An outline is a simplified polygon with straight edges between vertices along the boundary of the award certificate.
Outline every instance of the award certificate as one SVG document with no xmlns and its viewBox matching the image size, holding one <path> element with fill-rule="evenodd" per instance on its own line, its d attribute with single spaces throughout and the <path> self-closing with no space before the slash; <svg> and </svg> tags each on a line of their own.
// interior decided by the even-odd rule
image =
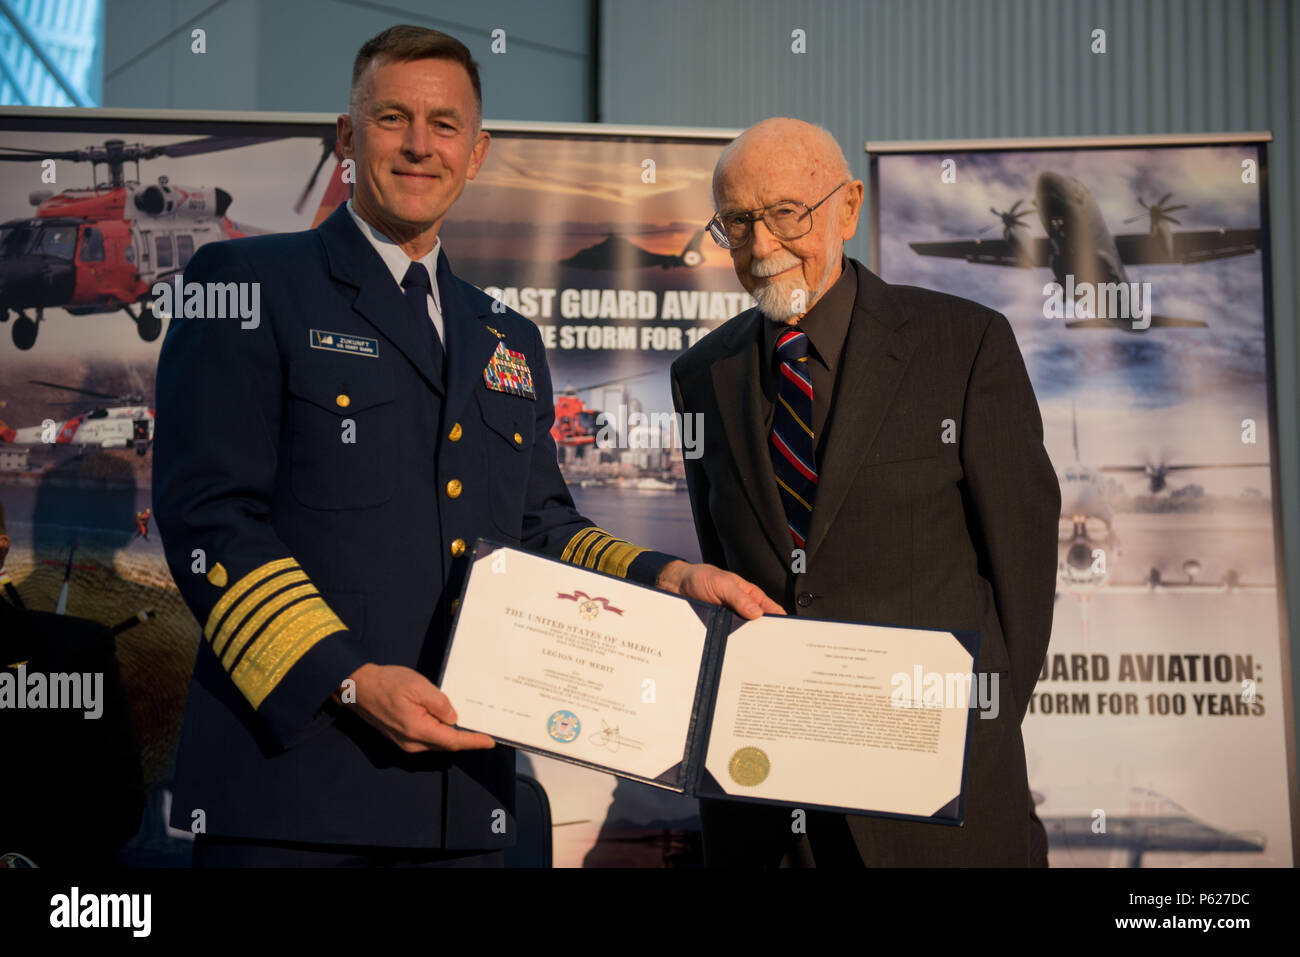
<svg viewBox="0 0 1300 957">
<path fill-rule="evenodd" d="M 769 615 L 749 622 L 729 611 L 520 550 L 481 541 L 477 543 L 438 683 L 456 708 L 461 728 L 483 732 L 507 744 L 686 794 L 957 824 L 961 822 L 978 633 L 905 628 Z"/>
</svg>

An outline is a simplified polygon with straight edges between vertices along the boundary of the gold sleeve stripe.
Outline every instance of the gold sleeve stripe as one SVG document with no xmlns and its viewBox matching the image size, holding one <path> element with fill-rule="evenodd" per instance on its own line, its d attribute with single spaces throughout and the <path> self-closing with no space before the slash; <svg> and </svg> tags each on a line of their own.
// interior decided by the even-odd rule
<svg viewBox="0 0 1300 957">
<path fill-rule="evenodd" d="M 291 569 L 284 570 L 266 579 L 246 595 L 223 620 L 212 637 L 213 649 L 219 656 L 223 654 L 227 643 L 234 634 L 242 630 L 245 623 L 267 600 L 277 593 L 291 586 L 304 583 L 312 587 L 305 572 L 296 566 Z"/>
<path fill-rule="evenodd" d="M 600 528 L 594 526 L 582 530 L 575 534 L 566 547 L 561 558 L 569 563 L 625 578 L 632 561 L 646 549 L 634 545 L 612 535 Z"/>
<path fill-rule="evenodd" d="M 205 629 L 205 637 L 210 640 L 223 616 L 251 589 L 268 578 L 283 571 L 299 567 L 297 561 L 290 557 L 266 563 L 254 569 L 243 577 L 226 591 L 214 606 L 208 617 Z"/>
<path fill-rule="evenodd" d="M 285 675 L 314 645 L 334 632 L 347 629 L 321 598 L 316 597 L 292 606 L 277 622 L 274 634 L 263 634 L 235 666 L 231 676 L 235 684 L 254 708 L 258 708 Z"/>
<path fill-rule="evenodd" d="M 582 565 L 587 568 L 594 568 L 598 567 L 601 555 L 609 548 L 613 545 L 617 544 L 620 540 L 608 535 L 602 537 L 589 548 L 583 557 Z"/>
<path fill-rule="evenodd" d="M 594 535 L 604 534 L 602 529 L 592 526 L 581 530 L 572 537 L 561 555 L 561 560 L 566 562 L 577 563 L 576 553 L 584 541 Z"/>
<path fill-rule="evenodd" d="M 626 542 L 619 542 L 607 550 L 601 557 L 596 567 L 599 571 L 625 578 L 630 565 L 637 556 L 646 551 L 646 549 Z"/>
<path fill-rule="evenodd" d="M 605 545 L 614 540 L 612 536 L 602 530 L 598 530 L 599 533 L 589 536 L 581 548 L 579 548 L 575 556 L 575 563 L 589 568 L 594 566 L 591 560 L 592 555 Z"/>
<path fill-rule="evenodd" d="M 276 630 L 276 619 L 291 614 L 293 605 L 312 597 L 318 597 L 318 592 L 309 581 L 281 592 L 265 603 L 252 615 L 245 619 L 242 626 L 226 644 L 224 649 L 219 652 L 223 667 L 228 671 L 238 658 L 244 646 L 262 634 L 271 633 Z"/>
</svg>

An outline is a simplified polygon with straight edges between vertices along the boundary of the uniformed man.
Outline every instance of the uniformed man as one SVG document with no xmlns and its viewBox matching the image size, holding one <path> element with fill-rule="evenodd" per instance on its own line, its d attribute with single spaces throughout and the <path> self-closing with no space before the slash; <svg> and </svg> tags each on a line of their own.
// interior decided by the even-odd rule
<svg viewBox="0 0 1300 957">
<path fill-rule="evenodd" d="M 154 490 L 155 515 L 174 579 L 203 627 L 180 748 L 172 824 L 197 832 L 195 864 L 497 864 L 515 838 L 512 817 L 514 756 L 484 735 L 457 730 L 455 708 L 427 677 L 437 671 L 475 537 L 496 539 L 685 595 L 727 604 L 747 618 L 780 608 L 736 575 L 637 547 L 595 526 L 576 511 L 557 467 L 552 389 L 538 328 L 453 274 L 437 235 L 445 215 L 487 154 L 477 67 L 462 43 L 434 30 L 398 25 L 362 45 L 354 64 L 349 112 L 338 119 L 339 140 L 356 173 L 353 197 L 313 231 L 207 245 L 190 261 L 184 279 L 207 290 L 243 289 L 258 313 L 240 320 L 177 315 L 171 322 L 158 366 Z"/>
</svg>

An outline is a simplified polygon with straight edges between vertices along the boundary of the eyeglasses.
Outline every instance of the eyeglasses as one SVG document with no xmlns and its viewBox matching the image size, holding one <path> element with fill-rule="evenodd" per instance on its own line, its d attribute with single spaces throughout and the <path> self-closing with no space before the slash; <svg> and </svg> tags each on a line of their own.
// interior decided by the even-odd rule
<svg viewBox="0 0 1300 957">
<path fill-rule="evenodd" d="M 824 203 L 850 180 L 845 180 L 835 187 L 832 191 L 811 207 L 796 201 L 786 200 L 753 210 L 715 214 L 706 227 L 717 244 L 724 249 L 733 249 L 741 247 L 750 239 L 754 222 L 760 217 L 774 237 L 783 240 L 797 239 L 809 233 L 813 226 L 811 213 Z"/>
</svg>

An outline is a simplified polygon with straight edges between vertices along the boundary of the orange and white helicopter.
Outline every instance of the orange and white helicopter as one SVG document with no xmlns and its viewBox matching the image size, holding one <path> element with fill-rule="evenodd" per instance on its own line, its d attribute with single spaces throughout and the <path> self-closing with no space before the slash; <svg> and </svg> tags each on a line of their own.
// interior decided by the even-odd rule
<svg viewBox="0 0 1300 957">
<path fill-rule="evenodd" d="M 264 230 L 234 223 L 226 214 L 233 200 L 230 193 L 216 186 L 182 187 L 160 174 L 155 183 L 140 183 L 139 162 L 160 157 L 183 157 L 250 146 L 285 137 L 219 137 L 213 136 L 167 145 L 129 144 L 120 139 L 107 140 L 103 145 L 63 151 L 0 148 L 0 162 L 86 161 L 92 165 L 92 185 L 87 188 L 33 191 L 28 197 L 37 215 L 0 222 L 0 323 L 15 317 L 11 335 L 18 349 L 33 347 L 46 308 L 62 308 L 75 315 L 124 311 L 132 318 L 143 341 L 153 341 L 162 333 L 162 321 L 149 309 L 153 284 L 181 272 L 197 249 L 209 242 L 238 238 Z M 323 144 L 322 163 L 336 149 L 332 138 Z M 126 164 L 135 163 L 135 180 L 125 178 Z M 107 181 L 100 182 L 99 166 L 107 167 Z"/>
<path fill-rule="evenodd" d="M 88 446 L 109 449 L 134 449 L 140 457 L 146 455 L 154 437 L 155 413 L 141 394 L 116 395 L 39 380 L 29 380 L 31 383 L 116 401 L 124 404 L 107 407 L 97 407 L 62 420 L 48 418 L 40 425 L 13 429 L 0 419 L 0 442 L 19 445 L 52 447 L 57 446 L 75 446 L 84 451 Z"/>
</svg>

